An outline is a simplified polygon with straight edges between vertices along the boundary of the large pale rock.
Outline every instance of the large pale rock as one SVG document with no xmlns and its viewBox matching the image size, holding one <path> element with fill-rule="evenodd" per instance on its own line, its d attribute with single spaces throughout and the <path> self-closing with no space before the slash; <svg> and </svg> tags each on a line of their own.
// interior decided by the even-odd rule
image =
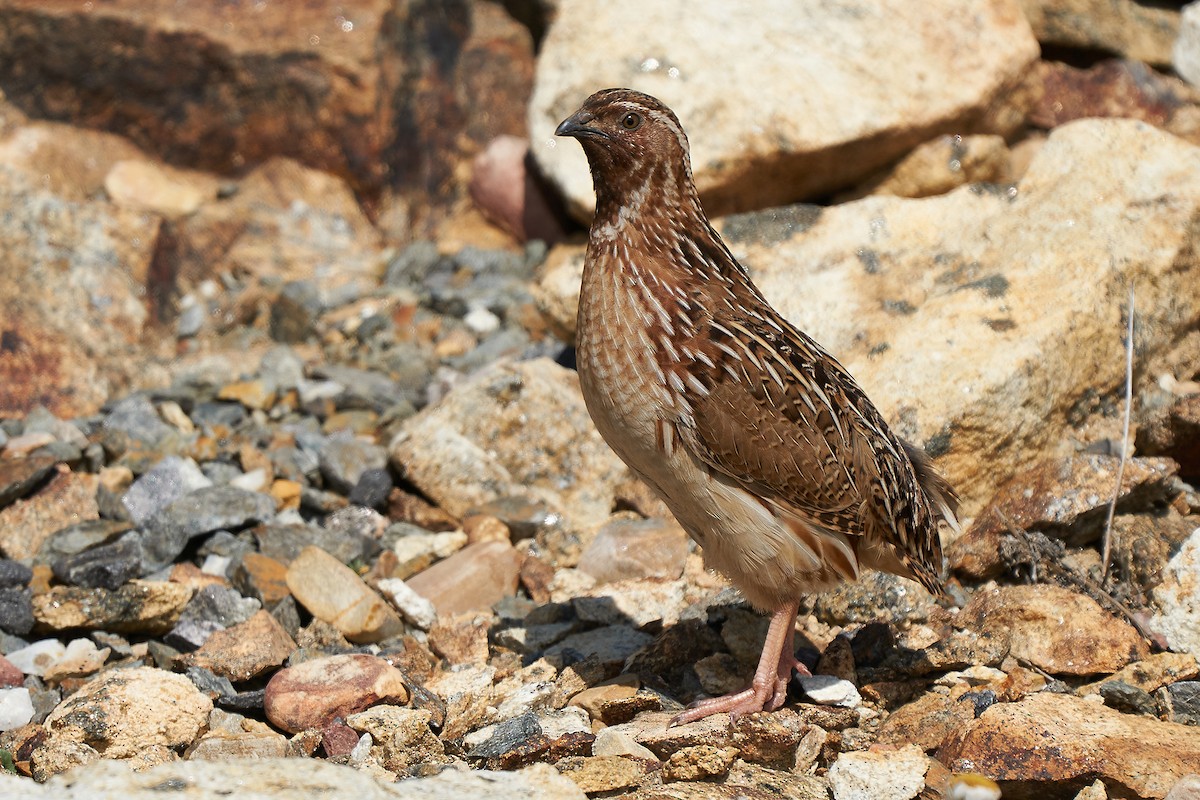
<svg viewBox="0 0 1200 800">
<path fill-rule="evenodd" d="M 586 795 L 572 781 L 547 764 L 536 764 L 515 772 L 449 769 L 429 777 L 410 778 L 396 783 L 393 777 L 375 778 L 365 771 L 319 759 L 232 758 L 222 762 L 217 769 L 211 761 L 184 761 L 160 764 L 137 773 L 121 762 L 101 761 L 41 785 L 26 779 L 9 779 L 3 784 L 7 800 L 162 800 L 165 787 L 187 787 L 171 793 L 193 800 L 215 800 L 235 796 L 243 800 L 268 800 L 281 796 L 281 787 L 286 787 L 286 796 L 295 800 L 320 800 L 331 797 L 351 797 L 357 800 L 458 800 L 465 797 L 486 797 L 490 800 L 586 800 Z"/>
<path fill-rule="evenodd" d="M 1138 0 L 1019 0 L 1040 43 L 1076 48 L 1105 50 L 1129 58 L 1160 65 L 1170 65 L 1172 48 L 1180 24 L 1179 11 Z"/>
<path fill-rule="evenodd" d="M 0 206 L 7 211 L 0 216 L 0 306 L 5 311 L 0 322 L 0 416 L 20 415 L 40 404 L 63 419 L 94 412 L 113 393 L 132 384 L 140 375 L 139 359 L 133 356 L 149 316 L 144 291 L 161 221 L 152 215 L 120 209 L 102 201 L 76 198 L 55 192 L 37 177 L 1 163 L 16 155 L 0 153 Z"/>
<path fill-rule="evenodd" d="M 403 632 L 403 625 L 397 613 L 351 569 L 318 547 L 308 545 L 289 566 L 286 578 L 288 587 L 297 600 L 316 617 L 333 625 L 349 640 L 362 643 L 379 641 Z"/>
<path fill-rule="evenodd" d="M 545 358 L 528 361 L 493 365 L 449 393 L 440 403 L 407 420 L 391 446 L 391 462 L 418 488 L 451 514 L 461 517 L 475 507 L 511 495 L 528 495 L 543 501 L 571 526 L 581 529 L 597 526 L 609 517 L 616 485 L 628 475 L 626 468 L 603 441 L 587 414 L 575 373 Z"/>
<path fill-rule="evenodd" d="M 1192 2 L 1183 8 L 1181 16 L 1179 34 L 1172 51 L 1172 63 L 1177 73 L 1194 86 L 1200 86 L 1200 2 Z"/>
<path fill-rule="evenodd" d="M 1153 591 L 1153 599 L 1157 609 L 1151 621 L 1151 627 L 1164 636 L 1173 650 L 1186 652 L 1200 658 L 1200 528 L 1197 528 L 1167 563 L 1162 583 Z"/>
<path fill-rule="evenodd" d="M 870 0 L 837 11 L 819 0 L 771 0 L 732 20 L 726 4 L 679 1 L 650 4 L 629 0 L 598 5 L 580 0 L 564 1 L 543 43 L 528 118 L 534 156 L 583 219 L 592 206 L 591 183 L 582 153 L 572 142 L 550 144 L 555 126 L 596 89 L 622 85 L 654 94 L 674 109 L 690 136 L 698 188 L 710 212 L 718 213 L 777 205 L 844 186 L 940 133 L 1001 132 L 1020 122 L 1020 114 L 997 111 L 1004 102 L 1022 102 L 1010 96 L 1038 52 L 1037 44 L 1017 4 L 1011 0 L 940 0 L 923 3 Z"/>
<path fill-rule="evenodd" d="M 1120 796 L 1163 799 L 1174 783 L 1195 770 L 1200 761 L 1200 729 L 1143 716 L 1121 713 L 1096 702 L 1067 695 L 1041 692 L 1016 703 L 994 703 L 975 720 L 960 728 L 937 753 L 937 758 L 952 771 L 977 772 L 995 779 L 1004 788 L 1004 798 L 1016 800 L 1073 795 L 1075 790 L 1099 777 L 1110 787 L 1120 787 Z"/>
<path fill-rule="evenodd" d="M 1003 586 L 978 592 L 956 617 L 955 624 L 961 628 L 1007 640 L 1010 655 L 1052 674 L 1080 676 L 1113 672 L 1149 654 L 1148 645 L 1130 624 L 1107 613 L 1091 598 L 1053 585 Z"/>
<path fill-rule="evenodd" d="M 207 722 L 213 703 L 183 675 L 147 667 L 108 671 L 85 685 L 51 712 L 45 724 L 53 737 L 59 740 L 85 743 L 104 753 L 106 758 L 132 758 L 150 746 L 179 747 L 191 743 Z"/>
<path fill-rule="evenodd" d="M 925 775 L 931 763 L 921 748 L 915 745 L 909 745 L 901 749 L 842 753 L 829 768 L 828 779 L 835 800 L 912 800 L 925 788 Z"/>
</svg>

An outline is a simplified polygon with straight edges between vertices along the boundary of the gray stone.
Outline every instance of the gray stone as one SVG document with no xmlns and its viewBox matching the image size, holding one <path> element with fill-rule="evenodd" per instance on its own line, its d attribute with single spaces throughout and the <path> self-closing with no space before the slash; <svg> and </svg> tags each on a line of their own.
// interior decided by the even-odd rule
<svg viewBox="0 0 1200 800">
<path fill-rule="evenodd" d="M 128 580 L 143 574 L 143 557 L 140 534 L 126 534 L 116 541 L 102 545 L 56 560 L 51 566 L 55 577 L 66 584 L 90 588 L 116 589 Z"/>
<path fill-rule="evenodd" d="M 184 609 L 175 627 L 165 640 L 174 647 L 185 650 L 194 649 L 203 645 L 211 634 L 246 621 L 262 607 L 259 600 L 244 597 L 235 590 L 224 586 L 212 584 L 203 587 L 195 594 Z"/>
<path fill-rule="evenodd" d="M 570 635 L 548 648 L 544 653 L 545 657 L 552 660 L 559 657 L 566 659 L 568 662 L 592 655 L 609 664 L 623 665 L 630 656 L 653 641 L 653 637 L 626 625 L 612 625 Z"/>
<path fill-rule="evenodd" d="M 471 748 L 467 754 L 469 758 L 499 758 L 525 743 L 529 739 L 542 733 L 541 727 L 534 712 L 530 711 L 521 715 L 497 724 L 489 738 Z"/>
<path fill-rule="evenodd" d="M 42 545 L 34 559 L 35 564 L 52 564 L 59 560 L 78 555 L 90 549 L 113 543 L 121 538 L 132 527 L 130 521 L 123 519 L 100 519 L 84 521 L 61 529 L 50 535 Z"/>
<path fill-rule="evenodd" d="M 317 319 L 322 310 L 322 303 L 319 290 L 311 281 L 300 280 L 287 282 L 271 307 L 269 330 L 272 339 L 279 342 L 290 343 L 301 343 L 308 339 L 314 332 Z"/>
<path fill-rule="evenodd" d="M 1200 726 L 1200 681 L 1180 681 L 1166 687 L 1166 691 L 1169 720 L 1189 725 Z"/>
<path fill-rule="evenodd" d="M 1119 680 L 1110 680 L 1100 684 L 1099 691 L 1106 705 L 1126 713 L 1156 715 L 1157 711 L 1156 705 L 1152 696 L 1141 688 Z"/>
<path fill-rule="evenodd" d="M 0 588 L 24 587 L 28 585 L 33 576 L 32 570 L 23 564 L 9 559 L 0 559 Z"/>
<path fill-rule="evenodd" d="M 343 494 L 349 494 L 367 469 L 383 469 L 387 463 L 387 454 L 384 448 L 357 438 L 335 437 L 327 440 L 319 452 L 319 461 L 321 473 L 326 480 L 329 487 Z"/>
<path fill-rule="evenodd" d="M 31 594 L 28 588 L 11 587 L 0 589 L 0 630 L 14 635 L 25 635 L 32 630 L 34 623 Z"/>
<path fill-rule="evenodd" d="M 172 455 L 164 458 L 135 481 L 126 492 L 122 500 L 133 522 L 140 525 L 145 522 L 155 513 L 180 497 L 198 489 L 210 486 L 212 482 L 202 473 L 198 465 L 191 459 Z"/>
<path fill-rule="evenodd" d="M 309 524 L 273 524 L 269 523 L 256 527 L 253 532 L 261 553 L 285 564 L 290 563 L 307 546 L 314 545 L 329 553 L 343 563 L 364 558 L 370 546 L 360 537 L 347 538 L 341 529 L 332 529 Z"/>
<path fill-rule="evenodd" d="M 389 494 L 394 485 L 389 471 L 383 467 L 379 468 L 370 468 L 363 470 L 349 495 L 350 502 L 355 504 L 377 509 L 384 508 Z"/>
<path fill-rule="evenodd" d="M 104 418 L 101 426 L 106 440 L 113 442 L 119 446 L 112 449 L 122 452 L 128 449 L 131 442 L 146 448 L 154 448 L 169 437 L 175 435 L 175 429 L 163 421 L 150 401 L 143 395 L 131 395 L 115 404 Z"/>
<path fill-rule="evenodd" d="M 275 504 L 271 496 L 230 487 L 209 487 L 199 489 L 181 497 L 155 513 L 145 524 L 146 537 L 143 542 L 147 565 L 164 566 L 173 562 L 192 537 L 222 529 L 235 530 L 260 522 L 268 521 L 274 516 Z"/>
</svg>

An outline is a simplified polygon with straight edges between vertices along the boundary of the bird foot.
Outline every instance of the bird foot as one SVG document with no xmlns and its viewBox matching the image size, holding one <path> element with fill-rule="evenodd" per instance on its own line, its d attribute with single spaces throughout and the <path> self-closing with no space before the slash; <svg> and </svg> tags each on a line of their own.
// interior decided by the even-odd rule
<svg viewBox="0 0 1200 800">
<path fill-rule="evenodd" d="M 792 655 L 784 654 L 779 660 L 775 676 L 768 680 L 762 680 L 757 676 L 748 688 L 739 692 L 695 702 L 671 720 L 668 727 L 686 724 L 720 713 L 729 713 L 731 725 L 743 716 L 762 711 L 774 711 L 782 707 L 787 697 L 787 688 L 793 669 L 802 675 L 811 675 L 807 667 Z"/>
</svg>

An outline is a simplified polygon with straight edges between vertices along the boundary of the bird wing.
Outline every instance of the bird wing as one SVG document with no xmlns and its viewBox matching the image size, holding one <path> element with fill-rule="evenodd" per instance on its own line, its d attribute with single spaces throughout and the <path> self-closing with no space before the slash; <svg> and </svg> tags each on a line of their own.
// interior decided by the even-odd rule
<svg viewBox="0 0 1200 800">
<path fill-rule="evenodd" d="M 869 452 L 848 387 L 861 396 L 848 374 L 813 341 L 780 319 L 741 317 L 723 323 L 711 322 L 710 330 L 714 367 L 706 371 L 693 363 L 692 370 L 701 378 L 684 386 L 682 406 L 691 412 L 677 423 L 681 438 L 698 459 L 759 497 L 782 504 L 814 524 L 840 533 L 863 534 L 859 518 L 865 469 L 870 470 L 872 459 L 849 458 Z"/>
</svg>

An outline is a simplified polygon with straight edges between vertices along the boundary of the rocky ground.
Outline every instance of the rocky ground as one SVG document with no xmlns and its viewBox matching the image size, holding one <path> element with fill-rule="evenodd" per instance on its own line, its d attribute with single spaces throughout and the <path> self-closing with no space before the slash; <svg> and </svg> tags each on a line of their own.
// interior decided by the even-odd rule
<svg viewBox="0 0 1200 800">
<path fill-rule="evenodd" d="M 375 2 L 239 5 L 11 0 L 0 5 L 0 692 L 0 787 L 7 798 L 269 797 L 735 799 L 1200 798 L 1200 210 L 1200 5 L 1024 0 L 764 4 L 733 21 L 725 3 Z M 797 621 L 798 656 L 813 669 L 778 712 L 666 727 L 684 703 L 745 685 L 758 658 L 766 621 L 703 564 L 703 555 L 599 438 L 581 402 L 571 349 L 591 185 L 580 152 L 549 134 L 593 89 L 630 84 L 672 104 L 692 137 L 698 185 L 723 234 L 772 302 L 849 366 L 901 434 L 923 445 L 964 496 L 964 530 L 947 535 L 948 600 L 881 573 L 807 601 Z M 1131 432 L 1123 431 L 1126 345 L 1133 357 Z"/>
</svg>

